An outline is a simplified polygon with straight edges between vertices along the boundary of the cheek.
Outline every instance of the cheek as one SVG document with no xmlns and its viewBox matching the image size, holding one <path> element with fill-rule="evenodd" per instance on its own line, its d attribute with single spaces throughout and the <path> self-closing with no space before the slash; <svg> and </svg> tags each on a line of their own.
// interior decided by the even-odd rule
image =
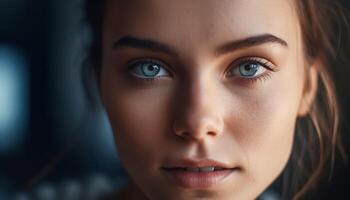
<svg viewBox="0 0 350 200">
<path fill-rule="evenodd" d="M 137 171 L 143 172 L 145 169 L 134 169 L 142 166 L 142 163 L 152 167 L 159 159 L 161 152 L 158 150 L 167 147 L 167 133 L 171 134 L 168 129 L 170 108 L 169 103 L 170 98 L 168 93 L 169 89 L 163 88 L 151 88 L 137 89 L 121 85 L 113 89 L 116 92 L 112 92 L 111 88 L 107 88 L 112 84 L 107 84 L 105 90 L 104 97 L 104 101 L 115 136 L 118 152 L 123 162 L 127 169 Z"/>
<path fill-rule="evenodd" d="M 294 80 L 297 83 L 291 87 L 290 83 L 293 76 L 283 76 L 283 74 L 274 80 L 272 85 L 268 85 L 264 90 L 245 97 L 241 100 L 242 109 L 241 113 L 237 119 L 239 123 L 239 128 L 232 125 L 231 129 L 236 130 L 235 138 L 245 154 L 247 170 L 249 173 L 252 181 L 264 184 L 268 181 L 271 182 L 280 174 L 288 160 L 291 152 L 298 109 L 301 96 L 301 84 Z"/>
</svg>

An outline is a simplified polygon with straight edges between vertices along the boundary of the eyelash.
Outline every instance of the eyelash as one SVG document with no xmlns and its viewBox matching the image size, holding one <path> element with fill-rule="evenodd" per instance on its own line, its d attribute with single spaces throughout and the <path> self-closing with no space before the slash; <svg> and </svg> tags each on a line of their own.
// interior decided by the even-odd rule
<svg viewBox="0 0 350 200">
<path fill-rule="evenodd" d="M 265 59 L 258 57 L 243 57 L 237 61 L 233 62 L 228 69 L 228 71 L 232 70 L 236 68 L 245 63 L 256 64 L 260 65 L 266 69 L 266 71 L 262 74 L 256 77 L 252 78 L 240 78 L 246 81 L 247 81 L 251 84 L 254 84 L 259 81 L 263 82 L 266 81 L 271 78 L 272 73 L 277 71 L 274 66 L 271 62 Z M 162 76 L 151 78 L 143 78 L 133 75 L 132 75 L 130 71 L 138 65 L 144 63 L 151 62 L 149 63 L 154 63 L 160 66 L 166 70 L 169 71 L 164 65 L 166 65 L 161 62 L 153 59 L 139 59 L 135 61 L 133 61 L 129 64 L 128 65 L 128 70 L 131 76 L 136 79 L 147 83 L 152 84 L 162 77 Z M 225 74 L 227 73 L 226 71 Z"/>
<path fill-rule="evenodd" d="M 130 62 L 132 63 L 127 64 L 128 68 L 128 71 L 130 75 L 134 78 L 143 82 L 149 83 L 151 84 L 158 80 L 159 79 L 163 77 L 146 78 L 142 78 L 134 75 L 132 75 L 131 70 L 135 68 L 138 65 L 143 63 L 147 63 L 147 62 L 156 64 L 162 66 L 165 70 L 170 71 L 165 67 L 163 67 L 167 64 L 165 64 L 161 61 L 160 61 L 153 59 L 146 58 L 144 59 L 138 59 L 134 61 Z"/>
<path fill-rule="evenodd" d="M 254 84 L 259 81 L 263 82 L 269 80 L 271 77 L 273 72 L 276 72 L 277 70 L 274 65 L 269 61 L 265 59 L 258 57 L 244 57 L 240 59 L 239 60 L 232 63 L 231 66 L 233 65 L 233 67 L 231 67 L 227 70 L 229 71 L 240 66 L 241 65 L 247 63 L 254 64 L 258 64 L 265 68 L 266 70 L 264 73 L 256 77 L 252 78 L 241 78 L 245 81 L 247 81 L 251 84 Z"/>
</svg>

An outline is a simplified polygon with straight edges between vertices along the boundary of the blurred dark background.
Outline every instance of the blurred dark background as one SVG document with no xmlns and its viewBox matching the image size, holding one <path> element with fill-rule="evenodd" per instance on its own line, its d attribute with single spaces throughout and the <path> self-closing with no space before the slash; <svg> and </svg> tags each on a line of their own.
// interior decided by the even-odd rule
<svg viewBox="0 0 350 200">
<path fill-rule="evenodd" d="M 36 188 L 35 194 L 47 200 L 54 199 L 52 187 L 67 190 L 73 193 L 84 187 L 98 193 L 122 183 L 125 179 L 123 171 L 118 161 L 111 131 L 103 110 L 92 110 L 87 101 L 80 78 L 81 63 L 84 57 L 86 44 L 89 35 L 82 20 L 82 2 L 78 0 L 0 0 L 0 200 L 6 200 L 12 198 L 15 193 L 15 199 L 27 199 L 33 187 Z M 334 176 L 329 187 L 325 188 L 318 199 L 350 199 L 350 178 L 349 167 L 339 164 L 334 171 Z M 348 130 L 350 109 L 349 83 L 350 65 L 336 72 L 339 95 L 343 104 L 344 119 L 343 138 L 348 154 L 350 155 Z M 342 47 L 349 53 L 349 37 L 345 36 Z M 350 1 L 343 1 L 344 5 L 350 8 Z"/>
<path fill-rule="evenodd" d="M 54 198 L 57 188 L 73 193 L 78 193 L 82 187 L 90 191 L 95 190 L 96 195 L 121 182 L 123 173 L 118 161 L 110 128 L 104 112 L 90 109 L 83 88 L 80 77 L 81 63 L 84 56 L 87 38 L 86 29 L 82 17 L 82 0 L 0 0 L 0 200 L 6 200 L 12 198 L 12 194 L 20 192 L 15 199 L 28 199 L 29 193 L 42 199 L 49 200 Z M 33 188 L 37 191 L 32 192 Z"/>
</svg>

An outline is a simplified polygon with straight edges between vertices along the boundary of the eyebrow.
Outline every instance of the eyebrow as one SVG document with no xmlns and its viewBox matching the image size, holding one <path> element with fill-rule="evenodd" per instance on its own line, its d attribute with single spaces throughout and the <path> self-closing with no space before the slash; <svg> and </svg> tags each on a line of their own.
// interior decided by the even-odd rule
<svg viewBox="0 0 350 200">
<path fill-rule="evenodd" d="M 217 49 L 216 52 L 219 54 L 228 53 L 226 52 L 234 51 L 238 49 L 246 48 L 248 47 L 257 46 L 269 43 L 273 43 L 278 44 L 284 47 L 288 47 L 288 43 L 284 40 L 274 35 L 270 34 L 263 34 L 251 37 L 250 37 L 243 39 L 230 42 L 225 44 Z"/>
<path fill-rule="evenodd" d="M 124 47 L 129 47 L 143 49 L 157 52 L 161 52 L 172 56 L 178 56 L 178 55 L 175 49 L 163 43 L 148 39 L 138 38 L 137 37 L 128 35 L 128 36 L 121 37 L 118 41 L 114 42 L 112 48 L 114 49 L 118 49 Z"/>
<path fill-rule="evenodd" d="M 154 40 L 142 38 L 135 37 L 135 36 L 128 35 L 120 38 L 120 39 L 113 43 L 112 48 L 115 49 L 119 49 L 125 47 L 137 48 L 151 51 L 164 53 L 173 56 L 179 56 L 175 48 L 163 43 Z M 272 43 L 276 43 L 282 45 L 280 46 L 289 47 L 286 41 L 278 37 L 271 34 L 262 34 L 260 35 L 254 36 L 246 38 L 239 40 L 232 41 L 225 44 L 216 49 L 215 53 L 222 54 L 237 50 L 254 46 L 258 46 L 263 44 Z"/>
</svg>

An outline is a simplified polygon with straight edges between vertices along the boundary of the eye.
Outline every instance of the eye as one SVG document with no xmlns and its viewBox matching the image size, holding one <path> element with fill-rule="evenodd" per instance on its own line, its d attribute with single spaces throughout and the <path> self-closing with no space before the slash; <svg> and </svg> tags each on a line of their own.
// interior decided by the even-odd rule
<svg viewBox="0 0 350 200">
<path fill-rule="evenodd" d="M 257 76 L 258 76 L 266 71 L 266 69 L 258 63 L 244 63 L 233 69 L 233 73 L 232 74 L 240 76 L 246 78 L 253 78 Z"/>
<path fill-rule="evenodd" d="M 240 61 L 236 64 L 235 65 L 233 69 L 231 69 L 230 74 L 230 75 L 235 76 L 237 76 L 248 79 L 253 79 L 260 76 L 266 72 L 268 70 L 274 71 L 273 70 L 270 66 L 273 65 L 264 59 L 260 58 L 248 58 Z"/>
<path fill-rule="evenodd" d="M 164 76 L 168 76 L 170 75 L 168 71 L 163 67 L 163 65 L 155 61 L 151 60 L 138 60 L 140 61 L 136 61 L 130 64 L 131 70 L 130 68 L 130 73 L 138 78 L 145 79 L 152 79 Z"/>
</svg>

